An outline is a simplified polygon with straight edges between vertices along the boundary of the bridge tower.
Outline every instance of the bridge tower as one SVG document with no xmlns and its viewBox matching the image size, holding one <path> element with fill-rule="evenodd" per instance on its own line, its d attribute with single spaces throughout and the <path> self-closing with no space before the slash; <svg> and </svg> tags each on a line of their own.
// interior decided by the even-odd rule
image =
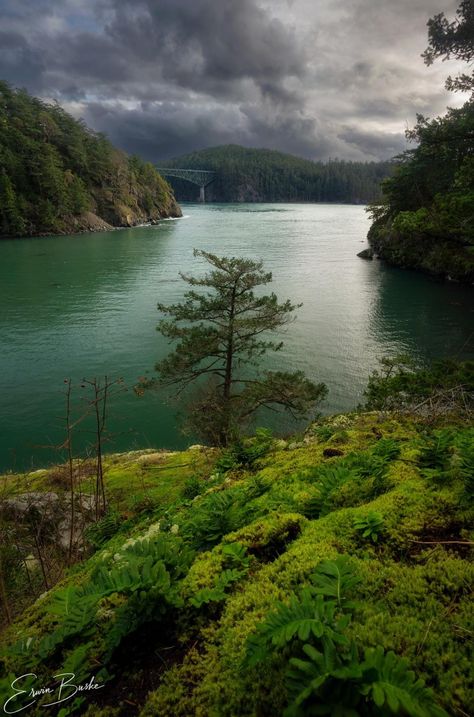
<svg viewBox="0 0 474 717">
<path fill-rule="evenodd" d="M 166 168 L 156 167 L 157 171 L 164 177 L 172 177 L 185 180 L 199 186 L 199 203 L 205 203 L 206 195 L 205 188 L 215 180 L 216 174 L 214 171 L 173 168 Z"/>
</svg>

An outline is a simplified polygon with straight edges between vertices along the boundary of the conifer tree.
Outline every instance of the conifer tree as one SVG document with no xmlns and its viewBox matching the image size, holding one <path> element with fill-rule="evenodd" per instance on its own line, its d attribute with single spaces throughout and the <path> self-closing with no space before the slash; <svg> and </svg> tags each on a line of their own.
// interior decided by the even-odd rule
<svg viewBox="0 0 474 717">
<path fill-rule="evenodd" d="M 273 332 L 289 324 L 297 307 L 290 300 L 280 303 L 274 293 L 264 295 L 254 290 L 271 282 L 273 274 L 264 271 L 262 262 L 233 257 L 219 257 L 208 252 L 195 250 L 193 255 L 204 258 L 213 268 L 202 278 L 181 274 L 182 279 L 191 287 L 183 302 L 171 305 L 158 304 L 158 309 L 168 317 L 161 320 L 158 329 L 165 337 L 178 342 L 173 352 L 156 365 L 160 385 L 177 387 L 179 393 L 198 382 L 199 388 L 189 408 L 188 426 L 207 440 L 222 445 L 228 445 L 261 407 L 287 411 L 296 419 L 306 418 L 328 391 L 323 383 L 315 384 L 304 376 L 303 372 L 259 371 L 259 362 L 268 351 L 280 351 L 283 342 L 264 338 L 265 332 Z"/>
</svg>

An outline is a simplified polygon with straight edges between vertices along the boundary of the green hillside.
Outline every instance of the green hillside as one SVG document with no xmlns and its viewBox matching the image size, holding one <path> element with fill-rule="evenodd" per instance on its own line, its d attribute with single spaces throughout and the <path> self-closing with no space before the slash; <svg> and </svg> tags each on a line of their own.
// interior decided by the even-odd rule
<svg viewBox="0 0 474 717">
<path fill-rule="evenodd" d="M 107 457 L 104 465 L 110 512 L 88 532 L 89 558 L 62 572 L 59 583 L 45 592 L 41 566 L 32 553 L 26 574 L 20 553 L 2 549 L 14 622 L 4 631 L 0 651 L 0 704 L 11 697 L 14 678 L 32 671 L 36 686 L 49 685 L 56 673 L 73 672 L 75 685 L 94 680 L 105 687 L 78 694 L 62 704 L 61 716 L 84 713 L 90 717 L 232 717 L 332 715 L 439 717 L 468 714 L 473 701 L 472 630 L 472 514 L 473 428 L 458 418 L 432 420 L 377 412 L 334 416 L 311 426 L 304 436 L 286 441 L 250 439 L 239 454 L 197 446 L 180 453 L 141 451 Z M 58 467 L 28 475 L 3 477 L 4 496 L 12 510 L 19 493 L 67 496 L 67 467 Z M 81 461 L 76 473 L 84 498 L 94 492 L 94 468 Z M 43 538 L 43 555 L 49 559 L 58 548 L 52 519 Z M 28 522 L 15 525 L 8 516 L 3 530 L 16 531 L 25 551 Z M 42 715 L 50 695 L 38 695 L 27 714 Z M 34 591 L 42 596 L 21 615 L 23 595 Z M 21 694 L 7 706 L 20 708 L 27 698 Z"/>
<path fill-rule="evenodd" d="M 226 202 L 329 202 L 366 203 L 380 197 L 380 181 L 388 176 L 392 170 L 390 162 L 372 163 L 332 161 L 326 163 L 316 162 L 276 151 L 265 149 L 253 149 L 235 145 L 225 145 L 201 150 L 161 163 L 160 166 L 210 170 L 216 172 L 216 179 L 206 190 L 207 201 Z M 196 201 L 200 190 L 188 182 L 170 178 L 179 201 Z"/>
<path fill-rule="evenodd" d="M 474 101 L 469 101 L 462 108 L 449 110 L 445 116 L 430 120 L 421 117 L 411 135 L 418 145 L 402 155 L 394 175 L 383 183 L 383 198 L 372 207 L 373 223 L 368 236 L 371 247 L 378 256 L 397 266 L 420 269 L 435 276 L 474 284 Z"/>
<path fill-rule="evenodd" d="M 150 164 L 114 148 L 104 135 L 93 132 L 81 121 L 77 121 L 56 104 L 48 104 L 28 95 L 25 91 L 12 89 L 6 82 L 0 82 L 0 236 L 18 236 L 106 229 L 121 226 L 129 226 L 170 216 L 180 216 L 180 211 L 170 187 Z"/>
</svg>

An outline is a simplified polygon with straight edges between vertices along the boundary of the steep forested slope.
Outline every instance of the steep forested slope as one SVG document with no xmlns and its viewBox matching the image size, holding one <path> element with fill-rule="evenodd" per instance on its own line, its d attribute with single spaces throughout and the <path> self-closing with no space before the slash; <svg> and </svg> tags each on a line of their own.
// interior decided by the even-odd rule
<svg viewBox="0 0 474 717">
<path fill-rule="evenodd" d="M 383 199 L 371 208 L 374 221 L 369 233 L 369 243 L 376 254 L 395 265 L 420 269 L 437 276 L 473 283 L 474 279 L 474 102 L 470 101 L 459 109 L 450 109 L 445 116 L 432 120 L 420 118 L 411 136 L 419 146 L 402 154 L 394 175 L 383 183 Z"/>
<path fill-rule="evenodd" d="M 83 122 L 75 120 L 56 104 L 47 104 L 23 91 L 13 89 L 6 83 L 0 81 L 0 236 L 19 236 L 43 233 L 66 233 L 83 230 L 135 225 L 141 222 L 181 214 L 171 189 L 151 165 L 114 148 L 104 135 L 93 132 Z"/>
<path fill-rule="evenodd" d="M 391 163 L 367 163 L 332 161 L 325 164 L 266 149 L 252 149 L 234 145 L 225 145 L 194 152 L 163 163 L 164 166 L 216 171 L 216 180 L 205 190 L 208 201 L 227 202 L 282 202 L 289 201 L 366 203 L 379 197 L 381 180 L 391 173 Z M 178 199 L 182 201 L 195 201 L 199 194 L 199 189 L 187 182 L 170 178 L 170 182 L 175 189 Z"/>
</svg>

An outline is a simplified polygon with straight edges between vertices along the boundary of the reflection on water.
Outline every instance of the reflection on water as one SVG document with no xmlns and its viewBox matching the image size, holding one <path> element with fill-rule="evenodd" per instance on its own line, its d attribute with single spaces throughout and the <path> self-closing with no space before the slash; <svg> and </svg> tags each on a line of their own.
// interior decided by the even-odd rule
<svg viewBox="0 0 474 717">
<path fill-rule="evenodd" d="M 375 339 L 384 345 L 392 341 L 406 348 L 407 352 L 427 360 L 442 356 L 453 356 L 474 357 L 474 293 L 472 288 L 454 284 L 440 284 L 411 271 L 389 268 L 382 266 L 378 270 L 380 280 L 373 315 L 370 322 L 370 328 Z"/>
<path fill-rule="evenodd" d="M 377 261 L 362 261 L 355 256 L 364 244 L 368 221 L 362 207 L 342 205 L 187 205 L 183 219 L 154 226 L 90 235 L 0 242 L 0 391 L 2 406 L 0 418 L 0 469 L 52 461 L 54 452 L 34 446 L 58 444 L 62 440 L 60 416 L 64 413 L 62 390 L 64 377 L 124 376 L 130 386 L 170 350 L 155 329 L 158 319 L 156 301 L 171 302 L 181 299 L 185 287 L 178 272 L 196 273 L 206 268 L 193 257 L 194 247 L 217 253 L 261 259 L 274 276 L 272 288 L 281 298 L 304 304 L 283 336 L 286 345 L 278 355 L 266 359 L 266 367 L 303 370 L 314 380 L 327 382 L 330 392 L 325 412 L 346 410 L 359 403 L 368 376 L 383 355 L 406 352 L 425 358 L 456 353 L 472 357 L 473 293 L 472 288 L 435 283 L 420 274 L 385 267 Z M 158 393 L 137 399 L 131 391 L 115 400 L 110 426 L 117 435 L 111 448 L 122 449 L 146 445 L 180 447 L 187 442 L 177 431 L 175 412 Z"/>
</svg>

